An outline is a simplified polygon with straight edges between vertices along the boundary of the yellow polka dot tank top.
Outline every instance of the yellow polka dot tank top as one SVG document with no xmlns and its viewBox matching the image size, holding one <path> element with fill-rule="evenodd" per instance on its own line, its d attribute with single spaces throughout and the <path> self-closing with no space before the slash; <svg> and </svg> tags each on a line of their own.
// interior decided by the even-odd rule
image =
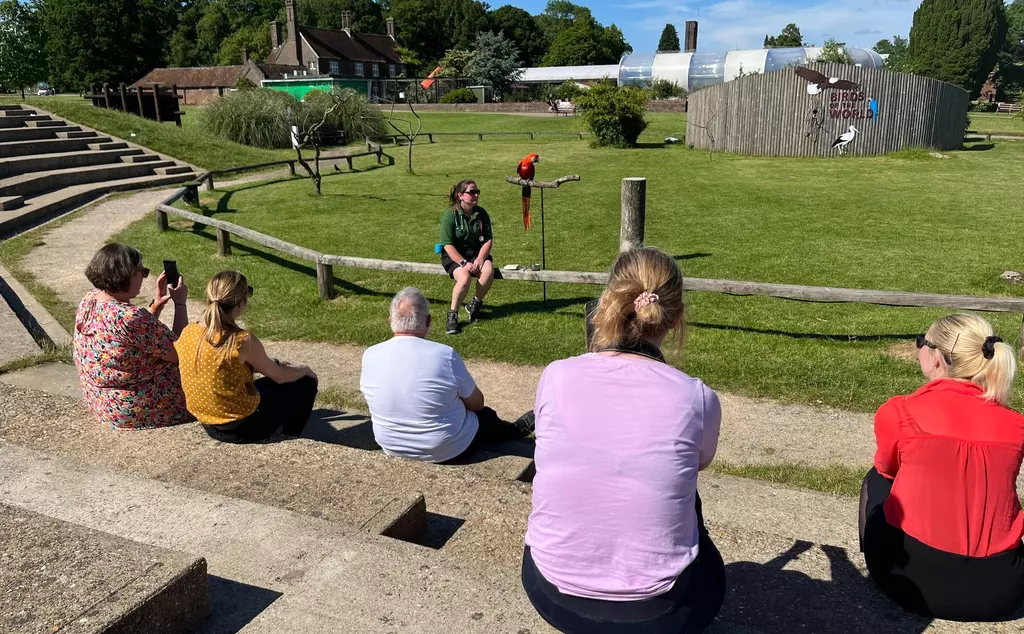
<svg viewBox="0 0 1024 634">
<path fill-rule="evenodd" d="M 253 382 L 253 372 L 250 366 L 239 359 L 239 351 L 250 335 L 245 331 L 235 337 L 233 343 L 215 347 L 205 339 L 205 326 L 196 323 L 186 326 L 174 345 L 179 358 L 179 369 L 188 411 L 201 422 L 208 425 L 221 425 L 245 418 L 255 412 L 260 401 L 260 396 Z"/>
</svg>

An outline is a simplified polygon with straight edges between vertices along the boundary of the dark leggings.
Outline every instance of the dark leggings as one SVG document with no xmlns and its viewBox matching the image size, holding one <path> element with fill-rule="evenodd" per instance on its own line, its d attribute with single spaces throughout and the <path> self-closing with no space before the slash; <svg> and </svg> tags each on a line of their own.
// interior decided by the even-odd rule
<svg viewBox="0 0 1024 634">
<path fill-rule="evenodd" d="M 256 380 L 254 384 L 260 395 L 260 402 L 255 412 L 245 418 L 221 425 L 202 425 L 208 434 L 219 441 L 231 443 L 248 443 L 261 441 L 271 436 L 280 428 L 283 435 L 296 437 L 300 436 L 312 411 L 318 389 L 317 380 L 306 376 L 296 381 L 278 384 L 266 376 Z"/>
<path fill-rule="evenodd" d="M 485 407 L 476 412 L 478 420 L 478 429 L 469 446 L 457 456 L 440 464 L 457 464 L 466 460 L 477 450 L 504 441 L 525 439 L 532 431 L 502 420 L 492 408 Z"/>
<path fill-rule="evenodd" d="M 721 555 L 712 541 L 704 525 L 700 499 L 697 495 L 695 505 L 698 518 L 699 538 L 699 553 L 697 558 L 681 573 L 670 590 L 656 597 L 634 601 L 605 601 L 563 594 L 541 574 L 534 564 L 529 546 L 525 547 L 522 571 L 522 583 L 528 597 L 535 608 L 548 624 L 567 634 L 673 634 L 702 632 L 712 623 L 722 606 L 726 588 L 725 567 Z"/>
<path fill-rule="evenodd" d="M 892 600 L 907 609 L 927 617 L 960 621 L 994 621 L 1010 618 L 1024 600 L 1024 546 L 986 557 L 971 557 L 934 549 L 888 523 L 882 505 L 889 496 L 893 483 L 872 468 L 867 474 L 862 485 L 860 513 L 861 546 L 871 578 Z"/>
</svg>

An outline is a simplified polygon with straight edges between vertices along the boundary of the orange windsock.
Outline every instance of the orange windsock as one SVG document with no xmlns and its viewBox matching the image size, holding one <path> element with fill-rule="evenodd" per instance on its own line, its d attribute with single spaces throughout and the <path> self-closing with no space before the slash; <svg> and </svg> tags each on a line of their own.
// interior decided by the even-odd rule
<svg viewBox="0 0 1024 634">
<path fill-rule="evenodd" d="M 420 83 L 424 90 L 428 90 L 433 84 L 435 80 L 435 76 L 443 69 L 439 66 L 427 76 L 429 77 Z"/>
</svg>

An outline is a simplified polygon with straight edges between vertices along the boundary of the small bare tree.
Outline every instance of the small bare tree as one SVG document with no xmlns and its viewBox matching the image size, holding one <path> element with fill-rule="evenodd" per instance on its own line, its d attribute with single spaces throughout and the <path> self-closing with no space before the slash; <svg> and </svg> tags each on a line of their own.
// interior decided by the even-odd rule
<svg viewBox="0 0 1024 634">
<path fill-rule="evenodd" d="M 349 97 L 342 98 L 334 92 L 326 93 L 331 98 L 331 105 L 318 115 L 317 111 L 307 108 L 300 108 L 298 114 L 289 106 L 288 113 L 288 121 L 293 122 L 291 133 L 293 146 L 297 155 L 297 162 L 303 167 L 310 177 L 317 197 L 322 195 L 321 190 L 322 177 L 320 169 L 321 148 L 323 141 L 321 130 L 327 122 L 330 115 L 342 106 Z M 311 148 L 313 152 L 313 166 L 302 155 L 303 148 Z"/>
<path fill-rule="evenodd" d="M 411 120 L 395 116 L 395 107 L 396 103 L 392 101 L 388 118 L 386 120 L 390 127 L 404 137 L 408 145 L 407 164 L 407 172 L 411 174 L 414 173 L 413 166 L 413 148 L 416 138 L 422 129 L 422 119 L 415 110 L 411 100 L 407 100 L 406 103 L 410 111 L 416 120 L 415 129 Z M 396 121 L 404 125 L 404 128 L 399 126 Z"/>
</svg>

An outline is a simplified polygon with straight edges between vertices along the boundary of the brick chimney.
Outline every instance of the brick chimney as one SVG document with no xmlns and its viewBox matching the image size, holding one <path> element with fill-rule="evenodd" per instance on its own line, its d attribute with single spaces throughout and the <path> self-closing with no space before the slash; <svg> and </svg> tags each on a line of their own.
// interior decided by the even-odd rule
<svg viewBox="0 0 1024 634">
<path fill-rule="evenodd" d="M 351 29 L 351 18 L 352 14 L 351 11 L 345 10 L 341 12 L 341 28 L 347 31 Z"/>
<path fill-rule="evenodd" d="M 698 25 L 697 21 L 687 21 L 685 24 L 685 37 L 684 52 L 694 52 L 697 48 L 697 41 Z"/>
<path fill-rule="evenodd" d="M 248 63 L 250 58 L 249 51 L 247 47 L 243 47 L 241 54 L 242 64 L 244 65 Z"/>
<path fill-rule="evenodd" d="M 272 51 L 273 50 L 280 46 L 282 40 L 281 35 L 281 25 L 275 21 L 270 23 L 270 35 Z"/>
<path fill-rule="evenodd" d="M 392 39 L 396 39 L 395 34 L 395 24 L 394 19 L 390 17 L 386 19 L 386 34 L 392 38 Z"/>
<path fill-rule="evenodd" d="M 297 18 L 294 5 L 294 0 L 285 0 L 286 11 L 288 26 L 288 39 L 286 43 L 286 51 L 291 59 L 287 60 L 297 65 L 302 65 L 302 52 L 301 37 L 298 30 Z"/>
</svg>

